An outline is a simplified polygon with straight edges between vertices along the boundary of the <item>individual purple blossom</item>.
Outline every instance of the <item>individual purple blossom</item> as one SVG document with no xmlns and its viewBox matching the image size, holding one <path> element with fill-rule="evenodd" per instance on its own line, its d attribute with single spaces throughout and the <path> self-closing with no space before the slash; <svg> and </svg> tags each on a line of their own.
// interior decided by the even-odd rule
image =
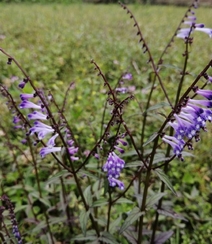
<svg viewBox="0 0 212 244">
<path fill-rule="evenodd" d="M 109 185 L 112 187 L 118 186 L 120 189 L 120 190 L 124 190 L 124 183 L 119 180 L 116 179 L 112 177 L 108 177 Z"/>
<path fill-rule="evenodd" d="M 19 116 L 14 116 L 13 119 L 13 123 L 16 124 L 20 122 L 21 120 Z"/>
<path fill-rule="evenodd" d="M 48 148 L 49 146 L 50 148 L 55 146 L 56 144 L 55 145 L 55 140 L 58 136 L 58 133 L 57 133 L 54 135 L 48 140 L 47 144 Z"/>
<path fill-rule="evenodd" d="M 43 123 L 39 121 L 35 121 L 34 124 L 34 126 L 30 128 L 29 133 L 30 134 L 38 133 L 38 139 L 41 140 L 47 135 L 47 134 L 52 133 L 55 131 L 52 127 Z"/>
<path fill-rule="evenodd" d="M 212 76 L 208 76 L 207 74 L 207 79 L 211 84 L 212 82 Z"/>
<path fill-rule="evenodd" d="M 70 155 L 72 156 L 76 153 L 78 152 L 78 147 L 71 146 L 73 147 L 69 147 L 68 150 Z"/>
<path fill-rule="evenodd" d="M 212 36 L 212 29 L 208 28 L 203 28 L 197 27 L 196 26 L 195 31 L 200 31 L 205 33 L 209 35 L 210 39 Z"/>
<path fill-rule="evenodd" d="M 208 100 L 212 100 L 212 91 L 210 90 L 197 89 L 195 92 L 195 93 L 204 97 L 208 99 Z"/>
<path fill-rule="evenodd" d="M 36 119 L 43 120 L 47 120 L 48 118 L 48 116 L 40 112 L 36 111 L 33 112 L 27 115 L 28 119 L 31 120 L 38 120 Z"/>
<path fill-rule="evenodd" d="M 173 136 L 164 135 L 162 138 L 163 141 L 169 144 L 172 148 L 175 155 L 183 161 L 182 155 L 182 151 L 184 147 L 185 143 L 185 141 L 183 140 L 179 140 Z"/>
<path fill-rule="evenodd" d="M 122 78 L 122 79 L 127 80 L 132 80 L 133 77 L 131 73 L 127 73 L 123 75 Z"/>
<path fill-rule="evenodd" d="M 114 147 L 119 153 L 123 154 L 125 152 L 124 149 L 121 148 L 117 146 L 114 146 Z"/>
<path fill-rule="evenodd" d="M 127 146 L 128 145 L 127 141 L 120 138 L 118 138 L 116 142 L 119 143 L 120 143 L 124 146 Z"/>
<path fill-rule="evenodd" d="M 21 81 L 18 86 L 19 88 L 23 89 L 25 87 L 26 83 L 27 82 Z"/>
<path fill-rule="evenodd" d="M 212 101 L 205 100 L 201 100 L 189 99 L 189 103 L 197 104 L 208 108 L 212 108 Z"/>
<path fill-rule="evenodd" d="M 116 88 L 115 91 L 120 93 L 124 94 L 128 92 L 128 88 L 124 87 L 118 87 L 120 88 Z"/>
<path fill-rule="evenodd" d="M 60 152 L 62 148 L 62 147 L 43 147 L 40 151 L 40 155 L 43 159 L 47 154 L 58 152 Z"/>
<path fill-rule="evenodd" d="M 27 100 L 31 98 L 33 98 L 37 95 L 35 94 L 20 94 L 20 97 L 22 101 Z"/>
<path fill-rule="evenodd" d="M 34 103 L 27 100 L 24 100 L 24 102 L 23 100 L 19 106 L 21 109 L 30 108 L 37 109 L 41 109 L 42 107 L 42 105 L 40 105 L 34 104 Z"/>
</svg>

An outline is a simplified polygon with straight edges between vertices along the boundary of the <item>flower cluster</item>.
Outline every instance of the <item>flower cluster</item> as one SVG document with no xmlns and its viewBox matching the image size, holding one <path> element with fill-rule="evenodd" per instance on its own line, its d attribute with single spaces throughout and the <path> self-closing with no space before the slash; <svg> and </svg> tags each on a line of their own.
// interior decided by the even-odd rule
<svg viewBox="0 0 212 244">
<path fill-rule="evenodd" d="M 210 39 L 212 36 L 212 29 L 204 27 L 204 24 L 200 23 L 196 23 L 197 17 L 196 19 L 195 12 L 191 10 L 189 11 L 190 15 L 187 15 L 183 23 L 184 24 L 189 26 L 189 28 L 183 28 L 179 29 L 178 34 L 177 32 L 177 37 L 185 39 L 187 39 L 190 35 L 192 33 L 195 31 L 200 31 L 205 33 L 209 35 Z M 195 6 L 194 6 L 195 8 L 197 7 Z"/>
<path fill-rule="evenodd" d="M 108 173 L 107 174 L 107 175 L 109 183 L 110 186 L 113 187 L 118 186 L 122 191 L 124 188 L 124 183 L 117 179 L 120 177 L 121 170 L 124 168 L 125 164 L 125 162 L 126 161 L 122 160 L 119 156 L 118 157 L 114 151 L 109 153 L 107 160 L 103 167 L 103 171 Z M 124 149 L 117 145 L 120 144 L 123 146 L 127 146 L 127 142 L 124 140 L 120 138 L 116 141 L 117 146 L 116 144 L 114 147 L 118 152 L 123 153 L 124 153 Z"/>
<path fill-rule="evenodd" d="M 29 94 L 24 93 L 19 95 L 22 101 L 19 106 L 20 109 L 33 109 L 33 111 L 27 115 L 28 120 L 34 120 L 34 125 L 28 130 L 27 136 L 32 135 L 36 135 L 37 139 L 34 144 L 36 144 L 40 141 L 44 139 L 48 136 L 50 136 L 46 144 L 40 151 L 40 156 L 43 158 L 48 154 L 62 151 L 62 147 L 57 147 L 55 140 L 59 136 L 58 132 L 53 125 L 49 125 L 40 121 L 46 121 L 50 120 L 50 116 L 48 113 L 48 109 L 45 107 L 47 103 L 45 100 L 46 104 L 44 105 L 40 99 L 35 103 L 29 100 L 37 97 L 45 99 L 42 93 L 37 94 L 35 91 L 35 93 Z M 78 152 L 78 147 L 74 147 L 74 142 L 71 137 L 70 133 L 68 129 L 63 129 L 63 133 L 65 133 L 64 138 L 67 138 L 66 142 L 69 154 L 71 160 L 78 160 L 78 157 L 73 156 Z M 14 123 L 16 128 L 23 128 L 20 122 L 21 122 L 20 115 L 16 115 L 13 119 L 13 123 Z M 22 85 L 18 87 L 22 88 L 26 85 L 26 80 L 21 82 Z M 62 130 L 60 130 L 60 125 L 57 125 L 58 131 L 59 129 L 62 134 Z M 65 124 L 61 125 L 61 129 L 65 126 L 63 125 Z"/>
<path fill-rule="evenodd" d="M 18 224 L 15 216 L 14 209 L 14 208 L 9 198 L 5 195 L 4 194 L 1 198 L 2 201 L 4 201 L 8 209 L 11 223 L 12 223 L 12 232 L 17 241 L 18 244 L 22 244 L 23 243 L 20 232 L 19 231 Z"/>
<path fill-rule="evenodd" d="M 169 122 L 168 125 L 172 127 L 175 131 L 174 136 L 163 135 L 162 140 L 170 145 L 173 149 L 174 154 L 183 161 L 182 153 L 183 149 L 187 145 L 189 150 L 193 149 L 192 144 L 192 140 L 194 137 L 196 142 L 200 140 L 200 136 L 199 134 L 201 129 L 206 130 L 206 121 L 212 122 L 212 90 L 206 90 L 200 89 L 196 87 L 193 91 L 198 95 L 203 96 L 206 100 L 198 100 L 189 98 L 189 97 L 185 99 L 184 104 L 181 105 L 179 114 L 175 113 L 173 114 L 174 120 Z M 188 140 L 187 144 L 185 141 L 186 137 Z"/>
</svg>

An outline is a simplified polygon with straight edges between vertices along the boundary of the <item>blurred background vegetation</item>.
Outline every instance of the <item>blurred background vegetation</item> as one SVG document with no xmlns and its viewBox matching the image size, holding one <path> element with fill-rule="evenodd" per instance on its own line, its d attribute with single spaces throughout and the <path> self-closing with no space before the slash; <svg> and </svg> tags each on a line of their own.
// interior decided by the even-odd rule
<svg viewBox="0 0 212 244">
<path fill-rule="evenodd" d="M 0 0 L 0 2 L 5 3 L 63 3 L 67 4 L 72 3 L 89 3 L 102 4 L 100 3 L 106 4 L 113 3 L 117 3 L 120 1 L 118 0 Z M 163 4 L 167 5 L 168 4 L 177 5 L 188 6 L 193 1 L 177 0 L 124 0 L 120 2 L 122 2 L 126 4 L 135 4 L 133 3 L 142 4 Z M 203 5 L 207 5 L 207 6 L 211 5 L 211 0 L 201 0 L 201 4 Z"/>
</svg>

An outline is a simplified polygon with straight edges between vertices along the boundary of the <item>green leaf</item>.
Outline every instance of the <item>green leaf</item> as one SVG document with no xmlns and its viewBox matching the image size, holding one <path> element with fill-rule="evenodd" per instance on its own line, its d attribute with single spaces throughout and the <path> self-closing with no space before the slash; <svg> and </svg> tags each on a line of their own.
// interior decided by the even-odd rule
<svg viewBox="0 0 212 244">
<path fill-rule="evenodd" d="M 107 205 L 108 203 L 107 199 L 106 198 L 102 198 L 98 200 L 93 203 L 93 207 L 97 207 Z"/>
<path fill-rule="evenodd" d="M 116 203 L 120 203 L 121 204 L 126 203 L 133 204 L 134 202 L 126 198 L 120 197 L 122 198 L 119 198 L 116 202 Z"/>
<path fill-rule="evenodd" d="M 47 180 L 45 183 L 45 185 L 46 185 L 54 183 L 60 183 L 59 180 L 59 178 L 63 176 L 63 177 L 67 177 L 68 175 L 72 175 L 66 170 L 62 170 L 58 172 Z"/>
<path fill-rule="evenodd" d="M 79 220 L 83 235 L 86 236 L 87 223 L 89 218 L 90 210 L 89 211 L 85 211 L 84 208 L 80 213 Z"/>
<path fill-rule="evenodd" d="M 167 107 L 167 106 L 170 107 L 170 105 L 169 104 L 165 102 L 162 102 L 157 104 L 153 106 L 152 106 L 147 109 L 147 112 L 155 110 L 160 108 Z"/>
<path fill-rule="evenodd" d="M 119 244 L 111 234 L 107 232 L 103 232 L 101 237 L 97 239 L 100 239 L 98 240 L 103 242 L 105 243 L 112 244 Z"/>
<path fill-rule="evenodd" d="M 150 207 L 154 205 L 156 203 L 165 195 L 167 194 L 163 192 L 161 193 L 162 192 L 155 194 L 147 199 L 146 203 L 146 207 Z"/>
<path fill-rule="evenodd" d="M 51 205 L 49 201 L 47 199 L 41 198 L 39 192 L 33 191 L 35 192 L 30 192 L 32 193 L 28 194 L 34 197 L 40 201 L 45 205 L 49 207 L 51 207 Z"/>
<path fill-rule="evenodd" d="M 83 234 L 80 234 L 76 236 L 73 238 L 70 239 L 73 241 L 86 241 L 86 244 L 88 240 L 94 241 L 98 239 L 97 238 L 96 234 L 94 230 L 90 230 L 88 231 L 87 232 L 85 237 Z"/>
<path fill-rule="evenodd" d="M 176 196 L 177 194 L 172 185 L 169 179 L 168 180 L 168 176 L 160 169 L 156 169 L 154 170 L 155 172 L 158 176 L 165 184 Z"/>
<path fill-rule="evenodd" d="M 157 235 L 156 236 L 154 240 L 154 243 L 157 244 L 162 244 L 166 242 L 174 233 L 171 229 L 170 231 L 163 232 Z"/>
<path fill-rule="evenodd" d="M 135 207 L 129 214 L 125 221 L 124 222 L 120 230 L 120 234 L 121 233 L 125 230 L 132 224 L 142 215 L 145 213 L 143 211 L 142 213 L 138 207 Z"/>
<path fill-rule="evenodd" d="M 91 190 L 91 186 L 88 186 L 85 190 L 83 194 L 85 198 L 86 202 L 88 205 L 89 206 L 91 207 L 93 203 L 92 195 Z"/>
<path fill-rule="evenodd" d="M 110 223 L 109 232 L 112 234 L 117 231 L 117 227 L 118 227 L 122 219 L 122 218 L 121 214 L 118 218 Z"/>
<path fill-rule="evenodd" d="M 144 147 L 153 141 L 158 135 L 158 133 L 154 133 L 154 134 L 150 136 L 150 138 L 143 144 L 143 148 Z"/>
</svg>

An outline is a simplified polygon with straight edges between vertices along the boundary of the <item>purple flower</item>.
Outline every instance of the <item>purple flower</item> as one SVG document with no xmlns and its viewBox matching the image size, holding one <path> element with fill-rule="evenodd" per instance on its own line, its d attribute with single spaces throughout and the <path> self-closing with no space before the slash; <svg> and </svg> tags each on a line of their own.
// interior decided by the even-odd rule
<svg viewBox="0 0 212 244">
<path fill-rule="evenodd" d="M 183 160 L 182 155 L 183 154 L 181 154 L 185 144 L 185 141 L 183 140 L 179 140 L 173 136 L 164 135 L 162 138 L 162 140 L 170 145 L 173 149 L 174 154 L 179 158 L 182 160 Z"/>
<path fill-rule="evenodd" d="M 197 27 L 196 26 L 195 31 L 201 31 L 209 35 L 210 39 L 212 36 L 212 29 L 208 28 L 201 28 Z"/>
<path fill-rule="evenodd" d="M 33 98 L 37 95 L 33 94 L 20 94 L 20 97 L 22 101 L 30 99 L 31 98 Z"/>
<path fill-rule="evenodd" d="M 52 127 L 45 124 L 39 121 L 36 121 L 35 123 L 34 121 L 34 125 L 31 129 L 30 127 L 29 134 L 39 133 L 38 134 L 38 139 L 41 140 L 48 134 L 51 133 L 55 132 L 54 131 L 54 129 Z"/>
<path fill-rule="evenodd" d="M 30 108 L 36 109 L 40 109 L 43 107 L 39 105 L 37 105 L 27 100 L 24 100 L 24 102 L 23 100 L 19 106 L 21 109 Z"/>
<path fill-rule="evenodd" d="M 208 108 L 212 108 L 212 101 L 205 100 L 201 100 L 189 99 L 189 105 L 191 103 L 192 105 L 192 103 L 201 105 Z"/>
<path fill-rule="evenodd" d="M 117 146 L 114 146 L 114 147 L 119 153 L 123 154 L 125 152 L 124 149 L 121 148 Z"/>
<path fill-rule="evenodd" d="M 35 111 L 30 114 L 28 114 L 28 119 L 31 120 L 38 120 L 36 119 L 43 120 L 47 120 L 48 118 L 48 116 L 40 112 L 36 111 Z"/>
<path fill-rule="evenodd" d="M 123 79 L 128 80 L 132 80 L 133 77 L 131 73 L 127 73 L 123 75 L 122 78 Z"/>
<path fill-rule="evenodd" d="M 212 100 L 212 91 L 211 90 L 207 90 L 199 89 L 196 91 L 196 94 L 198 94 L 208 99 L 208 100 Z"/>
<path fill-rule="evenodd" d="M 20 122 L 21 120 L 18 116 L 14 116 L 13 119 L 13 123 L 16 124 Z"/>
<path fill-rule="evenodd" d="M 124 186 L 123 182 L 120 181 L 112 177 L 108 177 L 109 185 L 112 187 L 118 186 L 120 189 L 120 190 L 124 190 Z"/>
<path fill-rule="evenodd" d="M 207 76 L 207 80 L 211 83 L 212 83 L 212 76 Z"/>
<path fill-rule="evenodd" d="M 120 173 L 122 169 L 123 169 L 125 164 L 124 160 L 123 160 L 117 156 L 114 152 L 110 152 L 106 162 L 103 167 L 103 171 L 106 172 L 107 172 L 107 174 L 110 186 L 117 186 L 115 185 L 121 186 L 123 187 L 124 185 L 120 183 L 117 183 L 121 181 L 115 181 L 112 179 L 116 179 L 120 177 Z"/>
<path fill-rule="evenodd" d="M 40 151 L 40 155 L 43 159 L 47 154 L 56 152 L 60 152 L 62 148 L 60 147 L 45 147 L 41 149 Z"/>
<path fill-rule="evenodd" d="M 115 90 L 116 92 L 120 92 L 120 93 L 124 94 L 128 92 L 128 88 L 124 87 L 120 87 L 122 88 L 116 88 Z"/>
<path fill-rule="evenodd" d="M 23 89 L 25 87 L 26 83 L 23 81 L 21 81 L 18 86 L 19 88 Z"/>
<path fill-rule="evenodd" d="M 47 145 L 49 148 L 54 147 L 56 145 L 55 142 L 56 137 L 57 139 L 58 134 L 57 133 L 54 135 L 48 140 Z"/>
<path fill-rule="evenodd" d="M 127 141 L 124 140 L 120 138 L 118 138 L 117 141 L 117 143 L 121 143 L 123 146 L 127 146 L 128 145 Z"/>
</svg>

